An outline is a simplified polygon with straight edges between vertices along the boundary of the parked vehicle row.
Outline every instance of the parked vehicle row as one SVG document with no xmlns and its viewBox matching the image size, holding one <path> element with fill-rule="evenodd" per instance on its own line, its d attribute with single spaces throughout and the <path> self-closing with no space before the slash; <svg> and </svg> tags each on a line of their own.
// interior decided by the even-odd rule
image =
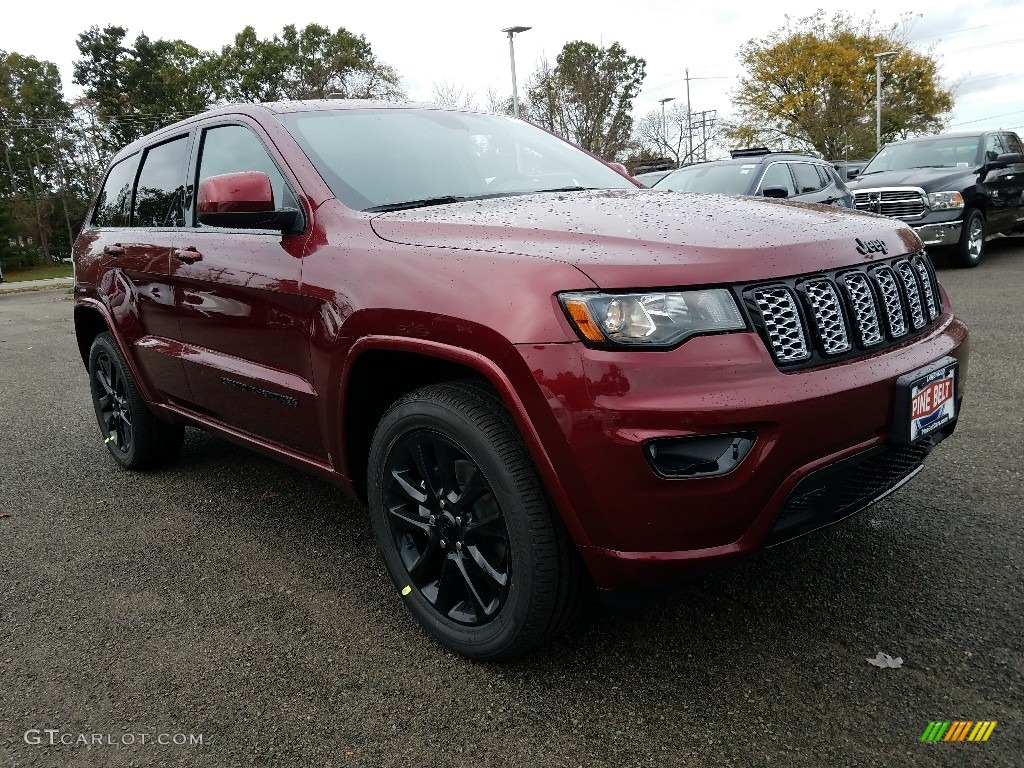
<svg viewBox="0 0 1024 768">
<path fill-rule="evenodd" d="M 368 505 L 376 540 L 399 601 L 440 643 L 475 659 L 502 659 L 528 651 L 563 631 L 578 615 L 588 591 L 645 588 L 673 581 L 698 566 L 727 562 L 844 519 L 907 482 L 957 425 L 968 367 L 967 328 L 955 315 L 916 233 L 903 222 L 819 205 L 644 190 L 600 160 L 537 127 L 504 116 L 366 102 L 295 102 L 227 107 L 177 123 L 128 145 L 114 156 L 75 247 L 74 321 L 102 441 L 116 464 L 133 470 L 167 464 L 179 453 L 184 426 L 198 427 L 328 479 Z M 830 164 L 761 153 L 670 175 L 670 189 L 706 171 L 736 190 L 816 201 L 841 183 Z"/>
</svg>

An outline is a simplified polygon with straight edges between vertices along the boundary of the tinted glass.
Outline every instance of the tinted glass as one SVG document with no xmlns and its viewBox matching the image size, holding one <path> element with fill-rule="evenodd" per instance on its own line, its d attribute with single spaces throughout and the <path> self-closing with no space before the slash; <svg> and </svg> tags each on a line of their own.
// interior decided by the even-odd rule
<svg viewBox="0 0 1024 768">
<path fill-rule="evenodd" d="M 111 168 L 98 199 L 93 221 L 94 225 L 100 227 L 125 227 L 130 225 L 131 192 L 140 156 L 136 154 L 117 163 Z"/>
<path fill-rule="evenodd" d="M 757 171 L 757 164 L 743 164 L 731 163 L 720 165 L 707 164 L 691 166 L 677 170 L 655 185 L 655 189 L 662 190 L 739 195 L 746 194 L 754 175 Z"/>
<path fill-rule="evenodd" d="M 1004 135 L 1004 141 L 1007 151 L 1007 152 L 1018 153 L 1022 153 L 1021 143 L 1015 135 L 1011 134 Z"/>
<path fill-rule="evenodd" d="M 199 182 L 209 177 L 230 173 L 256 171 L 265 173 L 270 179 L 276 208 L 298 208 L 297 203 L 280 172 L 262 143 L 251 130 L 244 126 L 232 125 L 205 130 L 199 168 Z"/>
<path fill-rule="evenodd" d="M 770 165 L 762 179 L 759 186 L 759 191 L 763 191 L 767 187 L 772 186 L 785 188 L 789 196 L 794 196 L 796 193 L 793 181 L 787 164 L 779 162 Z"/>
<path fill-rule="evenodd" d="M 902 144 L 889 145 L 880 150 L 865 168 L 861 175 L 890 170 L 902 170 L 924 167 L 969 167 L 977 164 L 977 156 L 980 139 L 979 135 L 966 137 L 950 137 L 912 141 Z"/>
<path fill-rule="evenodd" d="M 985 152 L 986 160 L 990 161 L 996 159 L 1001 154 L 1007 151 L 1003 143 L 1000 135 L 996 134 L 991 134 L 986 139 Z"/>
<path fill-rule="evenodd" d="M 822 189 L 825 185 L 822 181 L 817 172 L 814 165 L 807 163 L 792 163 L 791 168 L 796 181 L 797 189 L 797 194 L 802 194 L 811 193 Z"/>
<path fill-rule="evenodd" d="M 636 188 L 611 168 L 575 147 L 527 123 L 500 116 L 437 110 L 390 109 L 292 113 L 279 116 L 338 198 L 349 207 L 362 210 L 437 197 L 465 198 L 524 194 L 570 187 L 623 189 Z"/>
<path fill-rule="evenodd" d="M 133 223 L 136 227 L 175 227 L 184 226 L 184 214 L 185 180 L 188 144 L 187 136 L 151 148 L 146 152 L 136 188 Z"/>
</svg>

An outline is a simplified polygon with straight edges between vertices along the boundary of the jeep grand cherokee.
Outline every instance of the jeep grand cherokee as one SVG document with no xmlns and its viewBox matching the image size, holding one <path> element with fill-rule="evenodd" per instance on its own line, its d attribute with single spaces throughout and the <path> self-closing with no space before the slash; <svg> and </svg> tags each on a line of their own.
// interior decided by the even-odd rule
<svg viewBox="0 0 1024 768">
<path fill-rule="evenodd" d="M 917 236 L 900 221 L 821 206 L 643 190 L 598 159 L 528 123 L 498 116 L 439 109 L 324 101 L 228 107 L 190 118 L 133 143 L 114 156 L 75 248 L 75 325 L 103 442 L 118 465 L 137 470 L 173 460 L 186 426 L 198 427 L 333 481 L 366 504 L 396 594 L 431 635 L 464 655 L 494 659 L 525 653 L 572 622 L 588 588 L 646 587 L 672 581 L 695 565 L 725 561 L 835 522 L 888 493 L 917 472 L 929 451 L 955 429 L 967 370 L 967 328 L 956 318 Z"/>
</svg>

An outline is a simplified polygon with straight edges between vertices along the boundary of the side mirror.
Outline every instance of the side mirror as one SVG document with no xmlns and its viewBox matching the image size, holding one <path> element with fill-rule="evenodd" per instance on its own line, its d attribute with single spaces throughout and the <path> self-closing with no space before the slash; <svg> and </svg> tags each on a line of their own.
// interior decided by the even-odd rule
<svg viewBox="0 0 1024 768">
<path fill-rule="evenodd" d="M 1020 153 L 1004 153 L 999 155 L 998 155 L 996 159 L 987 163 L 988 168 L 1003 168 L 1024 162 L 1024 156 Z"/>
<path fill-rule="evenodd" d="M 210 226 L 245 229 L 267 229 L 285 231 L 292 229 L 298 218 L 298 211 L 294 209 L 276 210 L 271 182 L 266 173 L 253 171 L 224 174 L 207 178 L 200 183 L 198 194 L 197 216 L 200 223 Z"/>
<path fill-rule="evenodd" d="M 783 186 L 768 186 L 763 188 L 761 193 L 763 197 L 783 199 L 788 198 L 789 194 L 787 188 Z"/>
<path fill-rule="evenodd" d="M 852 168 L 847 170 L 847 178 L 852 179 L 856 177 L 860 174 L 861 170 L 862 169 Z"/>
</svg>

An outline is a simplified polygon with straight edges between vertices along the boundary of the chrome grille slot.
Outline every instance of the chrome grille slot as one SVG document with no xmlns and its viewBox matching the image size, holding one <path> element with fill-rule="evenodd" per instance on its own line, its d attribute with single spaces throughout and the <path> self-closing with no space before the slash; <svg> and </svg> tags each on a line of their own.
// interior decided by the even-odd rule
<svg viewBox="0 0 1024 768">
<path fill-rule="evenodd" d="M 838 294 L 835 287 L 830 281 L 822 279 L 809 281 L 803 284 L 802 288 L 810 306 L 811 312 L 824 352 L 829 355 L 841 354 L 852 349 Z"/>
<path fill-rule="evenodd" d="M 937 298 L 937 290 L 932 283 L 932 276 L 924 259 L 920 257 L 916 257 L 913 261 L 913 265 L 917 273 L 924 292 L 925 307 L 927 311 L 929 321 L 935 320 L 939 314 L 939 308 Z"/>
<path fill-rule="evenodd" d="M 898 338 L 906 334 L 908 330 L 897 281 L 892 269 L 886 266 L 882 266 L 871 271 L 871 275 L 880 292 L 890 335 L 894 338 Z"/>
<path fill-rule="evenodd" d="M 753 295 L 758 308 L 776 360 L 781 363 L 789 363 L 804 360 L 810 356 L 810 352 L 797 306 L 792 293 L 784 287 L 757 289 Z"/>
<path fill-rule="evenodd" d="M 852 319 L 859 334 L 861 344 L 866 347 L 880 343 L 884 338 L 879 319 L 877 307 L 867 276 L 861 271 L 844 274 L 840 279 L 841 284 L 846 288 L 849 303 L 852 307 Z"/>
<path fill-rule="evenodd" d="M 910 310 L 910 317 L 913 328 L 917 330 L 924 327 L 927 321 L 920 291 L 914 269 L 908 261 L 902 260 L 895 263 L 894 268 L 905 288 Z"/>
</svg>

